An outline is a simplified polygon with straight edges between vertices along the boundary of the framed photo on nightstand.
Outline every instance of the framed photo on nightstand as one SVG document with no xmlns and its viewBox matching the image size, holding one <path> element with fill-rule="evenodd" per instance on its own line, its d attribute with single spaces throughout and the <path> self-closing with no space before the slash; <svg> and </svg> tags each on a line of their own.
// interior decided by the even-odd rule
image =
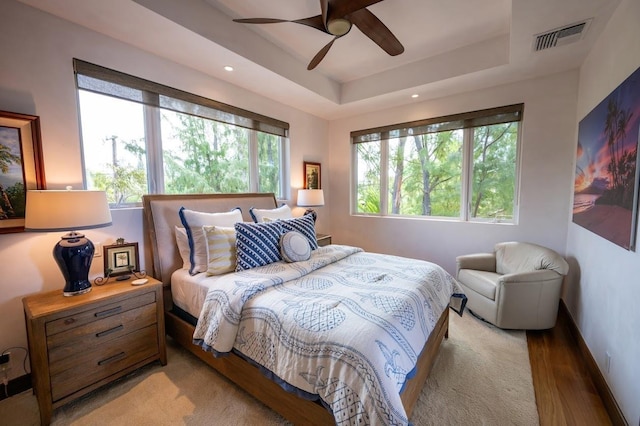
<svg viewBox="0 0 640 426">
<path fill-rule="evenodd" d="M 139 270 L 139 261 L 138 242 L 126 243 L 104 246 L 104 276 L 115 276 L 124 275 Z"/>
</svg>

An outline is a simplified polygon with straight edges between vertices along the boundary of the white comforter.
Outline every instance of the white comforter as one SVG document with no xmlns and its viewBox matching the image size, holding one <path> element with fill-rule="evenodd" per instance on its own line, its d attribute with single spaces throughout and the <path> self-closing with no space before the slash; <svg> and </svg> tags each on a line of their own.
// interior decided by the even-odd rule
<svg viewBox="0 0 640 426">
<path fill-rule="evenodd" d="M 225 353 L 235 349 L 273 373 L 278 379 L 301 391 L 318 396 L 332 411 L 338 425 L 372 424 L 407 425 L 408 420 L 400 398 L 402 386 L 414 368 L 423 346 L 453 294 L 462 292 L 454 278 L 437 265 L 424 261 L 380 254 L 366 253 L 355 247 L 332 245 L 314 251 L 309 260 L 290 264 L 281 262 L 220 277 L 215 286 L 209 290 L 194 335 L 194 343 L 214 352 Z"/>
</svg>

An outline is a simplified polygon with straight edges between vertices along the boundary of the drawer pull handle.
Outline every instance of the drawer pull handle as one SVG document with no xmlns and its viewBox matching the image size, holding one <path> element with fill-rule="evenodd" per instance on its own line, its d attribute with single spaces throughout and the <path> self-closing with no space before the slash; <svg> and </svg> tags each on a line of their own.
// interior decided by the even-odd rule
<svg viewBox="0 0 640 426">
<path fill-rule="evenodd" d="M 76 320 L 73 318 L 69 318 L 64 321 L 65 326 L 66 325 L 68 325 L 73 324 Z"/>
<path fill-rule="evenodd" d="M 119 306 L 103 311 L 94 313 L 95 317 L 102 317 L 106 316 L 111 315 L 120 311 L 121 311 L 122 307 L 120 306 Z"/>
<path fill-rule="evenodd" d="M 126 356 L 125 352 L 120 352 L 120 353 L 100 361 L 98 361 L 98 365 L 100 366 L 114 362 L 119 360 L 125 357 Z"/>
<path fill-rule="evenodd" d="M 124 327 L 123 325 L 119 325 L 115 327 L 114 328 L 97 333 L 96 332 L 96 337 L 100 338 L 101 337 L 105 336 L 118 331 L 122 330 Z"/>
</svg>

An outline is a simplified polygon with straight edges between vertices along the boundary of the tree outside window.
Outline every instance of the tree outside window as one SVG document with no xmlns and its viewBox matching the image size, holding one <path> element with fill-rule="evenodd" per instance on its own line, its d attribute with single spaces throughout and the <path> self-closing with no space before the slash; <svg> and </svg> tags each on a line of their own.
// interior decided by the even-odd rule
<svg viewBox="0 0 640 426">
<path fill-rule="evenodd" d="M 287 166 L 286 159 L 288 124 L 274 119 L 91 64 L 74 59 L 78 91 L 86 188 L 105 190 L 112 208 L 140 205 L 143 194 L 151 193 L 216 193 L 271 192 L 284 199 Z"/>
<path fill-rule="evenodd" d="M 433 217 L 479 221 L 514 222 L 517 203 L 517 166 L 519 131 L 523 105 L 507 107 L 445 117 L 351 133 L 354 141 L 354 165 L 357 177 L 355 185 L 356 200 L 355 213 L 364 214 Z"/>
</svg>

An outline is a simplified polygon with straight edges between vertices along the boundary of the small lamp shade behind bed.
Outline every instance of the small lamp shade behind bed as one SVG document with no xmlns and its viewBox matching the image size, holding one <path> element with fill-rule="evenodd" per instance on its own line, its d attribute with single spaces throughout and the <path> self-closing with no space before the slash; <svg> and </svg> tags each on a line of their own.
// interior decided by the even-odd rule
<svg viewBox="0 0 640 426">
<path fill-rule="evenodd" d="M 322 189 L 299 189 L 298 194 L 297 205 L 303 207 L 311 207 L 324 206 L 324 195 Z M 315 222 L 317 217 L 317 213 L 312 209 L 307 209 L 304 214 L 312 214 Z"/>
</svg>

